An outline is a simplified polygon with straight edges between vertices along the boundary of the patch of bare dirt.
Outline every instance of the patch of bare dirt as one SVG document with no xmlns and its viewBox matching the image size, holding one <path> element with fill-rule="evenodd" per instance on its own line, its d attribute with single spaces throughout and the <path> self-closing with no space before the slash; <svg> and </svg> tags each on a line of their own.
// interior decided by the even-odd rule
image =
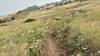
<svg viewBox="0 0 100 56">
<path fill-rule="evenodd" d="M 60 50 L 58 46 L 57 45 L 57 44 L 53 39 L 49 38 L 45 40 L 42 46 L 41 55 L 42 56 L 61 56 L 59 54 L 59 50 Z"/>
</svg>

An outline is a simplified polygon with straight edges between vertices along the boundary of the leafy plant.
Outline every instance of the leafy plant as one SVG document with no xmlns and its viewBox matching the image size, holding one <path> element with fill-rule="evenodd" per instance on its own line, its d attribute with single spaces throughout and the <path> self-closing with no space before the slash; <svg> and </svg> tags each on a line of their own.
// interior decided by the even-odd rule
<svg viewBox="0 0 100 56">
<path fill-rule="evenodd" d="M 37 48 L 29 48 L 29 56 L 40 56 L 40 50 Z"/>
</svg>

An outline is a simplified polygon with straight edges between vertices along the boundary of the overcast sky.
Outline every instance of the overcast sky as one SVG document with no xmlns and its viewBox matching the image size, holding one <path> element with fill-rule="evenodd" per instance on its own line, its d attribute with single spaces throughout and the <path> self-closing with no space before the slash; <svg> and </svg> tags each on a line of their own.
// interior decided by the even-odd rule
<svg viewBox="0 0 100 56">
<path fill-rule="evenodd" d="M 61 0 L 0 0 L 0 15 L 6 15 L 10 13 L 13 13 L 19 10 L 21 10 L 27 7 L 34 5 L 41 5 L 52 2 L 59 1 Z"/>
</svg>

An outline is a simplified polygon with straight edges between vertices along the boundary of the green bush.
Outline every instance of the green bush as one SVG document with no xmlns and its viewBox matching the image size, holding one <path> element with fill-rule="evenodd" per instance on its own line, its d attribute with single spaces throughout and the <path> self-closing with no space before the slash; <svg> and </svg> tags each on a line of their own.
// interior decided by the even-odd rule
<svg viewBox="0 0 100 56">
<path fill-rule="evenodd" d="M 40 56 L 40 50 L 37 48 L 29 48 L 29 56 Z"/>
<path fill-rule="evenodd" d="M 15 17 L 11 17 L 11 20 L 15 20 L 16 18 Z"/>
<path fill-rule="evenodd" d="M 25 20 L 24 23 L 29 22 L 35 21 L 35 19 L 29 18 Z"/>
</svg>

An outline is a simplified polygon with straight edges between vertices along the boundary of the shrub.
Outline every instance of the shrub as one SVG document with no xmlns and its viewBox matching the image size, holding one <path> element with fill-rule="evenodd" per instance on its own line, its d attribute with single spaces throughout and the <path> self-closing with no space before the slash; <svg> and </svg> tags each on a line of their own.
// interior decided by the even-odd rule
<svg viewBox="0 0 100 56">
<path fill-rule="evenodd" d="M 15 20 L 16 18 L 15 17 L 11 17 L 11 20 Z"/>
<path fill-rule="evenodd" d="M 35 21 L 35 19 L 29 18 L 25 20 L 24 23 L 29 22 Z"/>
<path fill-rule="evenodd" d="M 29 48 L 29 56 L 40 56 L 40 50 L 37 48 Z"/>
</svg>

